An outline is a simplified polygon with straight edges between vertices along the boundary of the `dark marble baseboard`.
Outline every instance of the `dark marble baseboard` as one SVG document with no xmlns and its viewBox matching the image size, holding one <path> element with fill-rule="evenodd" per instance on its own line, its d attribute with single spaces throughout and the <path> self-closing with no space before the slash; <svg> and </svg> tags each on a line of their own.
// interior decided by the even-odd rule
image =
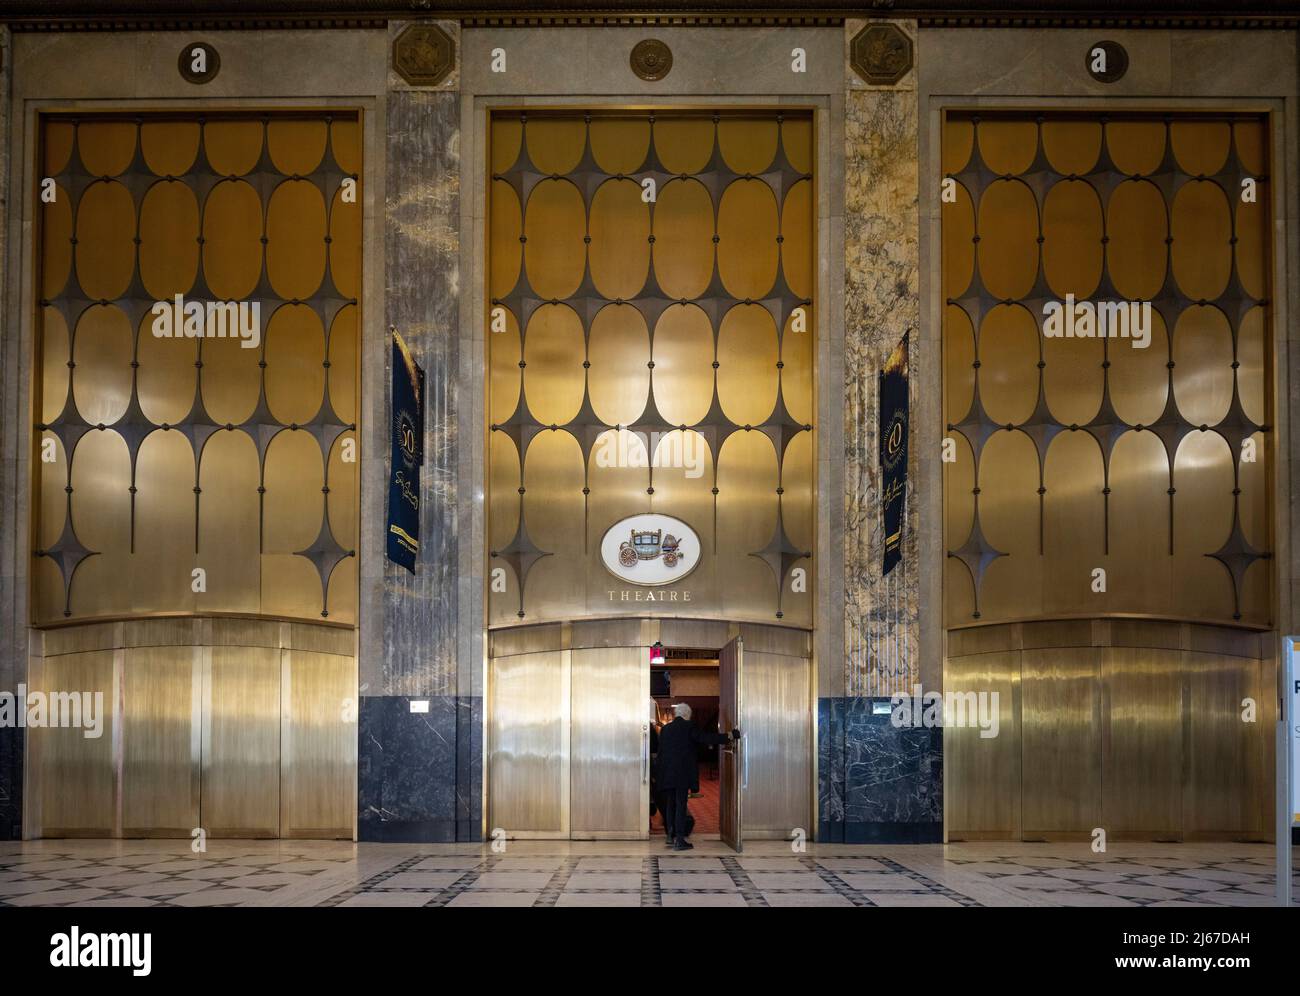
<svg viewBox="0 0 1300 996">
<path fill-rule="evenodd" d="M 0 732 L 0 840 L 22 840 L 22 805 L 23 783 L 24 730 L 13 727 L 1 727 Z"/>
<path fill-rule="evenodd" d="M 819 699 L 819 840 L 848 843 L 922 843 L 942 840 L 942 730 L 938 728 L 895 728 L 887 715 L 872 715 L 872 698 L 854 697 Z"/>
<path fill-rule="evenodd" d="M 358 764 L 358 838 L 363 841 L 392 842 L 443 842 L 480 839 L 481 831 L 477 817 L 481 804 L 481 734 L 477 730 L 482 701 L 473 697 L 430 696 L 428 713 L 411 713 L 409 696 L 370 696 L 361 698 Z"/>
<path fill-rule="evenodd" d="M 928 823 L 870 822 L 835 822 L 824 821 L 819 826 L 818 840 L 822 842 L 835 842 L 849 844 L 920 844 L 943 843 L 943 822 Z"/>
</svg>

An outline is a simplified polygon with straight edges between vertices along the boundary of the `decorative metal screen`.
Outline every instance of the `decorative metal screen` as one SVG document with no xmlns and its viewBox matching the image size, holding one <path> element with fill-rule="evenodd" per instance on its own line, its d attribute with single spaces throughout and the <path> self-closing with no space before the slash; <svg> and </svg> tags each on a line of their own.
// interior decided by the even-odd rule
<svg viewBox="0 0 1300 996">
<path fill-rule="evenodd" d="M 39 622 L 62 618 L 186 612 L 251 613 L 355 622 L 357 338 L 361 251 L 360 128 L 356 113 L 42 116 L 39 190 L 37 420 L 34 618 Z M 203 313 L 192 326 L 159 324 L 185 315 L 184 305 L 198 302 Z M 251 334 L 225 334 L 242 315 Z"/>
<path fill-rule="evenodd" d="M 488 323 L 491 622 L 501 623 L 644 611 L 640 601 L 669 602 L 650 611 L 811 623 L 810 551 L 813 547 L 814 402 L 812 126 L 804 111 L 739 113 L 642 111 L 598 113 L 505 112 L 493 116 Z M 619 518 L 650 511 L 678 517 L 700 535 L 702 560 L 690 577 L 650 595 L 608 573 L 599 555 L 600 537 Z"/>
<path fill-rule="evenodd" d="M 1270 240 L 1267 122 L 1259 115 L 950 113 L 944 131 L 945 420 L 956 460 L 944 464 L 948 560 L 946 615 L 949 624 L 1054 615 L 1122 613 L 1267 624 L 1271 620 L 1269 568 Z M 1148 342 L 1143 348 L 1135 334 L 1098 337 L 1099 324 L 1084 324 L 1084 301 L 1109 312 L 1109 331 L 1138 331 L 1142 304 L 1149 305 Z M 1067 306 L 1080 335 L 1056 335 Z"/>
</svg>

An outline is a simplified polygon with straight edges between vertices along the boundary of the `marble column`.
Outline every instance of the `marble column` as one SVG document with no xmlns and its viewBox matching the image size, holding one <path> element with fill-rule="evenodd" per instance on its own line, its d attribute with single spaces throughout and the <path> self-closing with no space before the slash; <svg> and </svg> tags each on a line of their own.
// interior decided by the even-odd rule
<svg viewBox="0 0 1300 996">
<path fill-rule="evenodd" d="M 358 836 L 368 841 L 446 841 L 478 839 L 481 821 L 481 699 L 458 688 L 458 451 L 460 343 L 460 99 L 455 76 L 435 88 L 413 88 L 391 73 L 386 107 L 385 220 L 385 311 L 383 331 L 396 326 L 425 374 L 425 460 L 421 476 L 421 544 L 415 575 L 386 562 L 376 569 L 382 573 L 382 648 L 362 659 L 358 784 L 359 799 Z M 387 480 L 391 415 L 390 350 L 385 342 L 383 382 L 369 382 L 384 398 L 381 424 L 370 434 L 375 473 Z M 383 558 L 387 513 L 382 501 L 367 521 L 373 550 Z M 406 25 L 393 24 L 389 32 L 394 38 Z"/>
<path fill-rule="evenodd" d="M 26 672 L 26 647 L 25 600 L 17 597 L 25 587 L 26 572 L 17 552 L 26 545 L 18 542 L 19 520 L 27 515 L 28 507 L 21 484 L 22 430 L 26 423 L 25 394 L 20 385 L 31 364 L 23 362 L 23 344 L 18 325 L 8 320 L 10 284 L 0 280 L 0 307 L 5 332 L 0 342 L 0 396 L 3 400 L 0 422 L 0 505 L 8 512 L 0 522 L 0 550 L 4 550 L 0 571 L 0 602 L 5 616 L 0 619 L 0 691 L 13 693 Z M 0 840 L 21 840 L 24 731 L 14 727 L 0 727 Z M 0 24 L 0 260 L 6 260 L 11 250 L 8 238 L 8 207 L 11 201 L 9 162 L 11 119 L 10 110 L 12 53 L 9 28 Z M 8 277 L 20 271 L 9 260 Z"/>
<path fill-rule="evenodd" d="M 909 439 L 908 489 L 901 563 L 882 578 L 883 525 L 880 507 L 878 375 L 889 355 L 905 336 L 909 339 L 909 372 L 914 419 L 920 368 L 934 362 L 920 336 L 918 171 L 919 117 L 915 68 L 891 87 L 869 86 L 846 63 L 844 176 L 845 222 L 845 504 L 844 695 L 821 699 L 819 706 L 820 840 L 909 842 L 941 839 L 942 818 L 942 731 L 894 728 L 888 715 L 873 715 L 872 703 L 910 689 L 920 680 L 919 637 L 918 451 L 915 421 Z M 849 20 L 845 27 L 846 55 L 850 40 L 869 22 Z M 915 22 L 894 21 L 902 30 L 915 38 Z"/>
</svg>

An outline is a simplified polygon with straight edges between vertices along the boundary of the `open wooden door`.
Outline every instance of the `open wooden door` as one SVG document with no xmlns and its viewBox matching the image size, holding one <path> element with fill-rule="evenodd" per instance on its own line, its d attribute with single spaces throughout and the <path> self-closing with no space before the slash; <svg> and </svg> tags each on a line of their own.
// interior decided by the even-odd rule
<svg viewBox="0 0 1300 996">
<path fill-rule="evenodd" d="M 744 732 L 741 728 L 742 677 L 743 644 L 738 636 L 719 651 L 719 728 L 722 733 L 741 729 L 741 738 L 719 747 L 720 791 L 719 822 L 721 840 L 738 852 L 743 851 L 742 830 L 742 802 L 745 777 Z"/>
</svg>

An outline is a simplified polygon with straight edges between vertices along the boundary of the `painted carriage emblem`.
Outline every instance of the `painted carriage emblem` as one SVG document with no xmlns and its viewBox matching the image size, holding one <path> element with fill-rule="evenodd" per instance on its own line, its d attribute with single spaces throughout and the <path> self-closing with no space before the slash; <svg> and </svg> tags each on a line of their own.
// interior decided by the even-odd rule
<svg viewBox="0 0 1300 996">
<path fill-rule="evenodd" d="M 672 583 L 686 576 L 698 564 L 700 547 L 699 537 L 690 526 L 678 519 L 658 513 L 643 513 L 616 522 L 606 531 L 601 544 L 601 555 L 607 569 L 622 580 L 637 585 L 652 586 Z"/>
<path fill-rule="evenodd" d="M 680 541 L 670 533 L 664 536 L 662 530 L 631 530 L 631 540 L 623 542 L 620 547 L 619 562 L 625 568 L 635 568 L 639 560 L 654 560 L 662 557 L 665 567 L 675 568 L 684 556 L 680 549 Z"/>
</svg>

